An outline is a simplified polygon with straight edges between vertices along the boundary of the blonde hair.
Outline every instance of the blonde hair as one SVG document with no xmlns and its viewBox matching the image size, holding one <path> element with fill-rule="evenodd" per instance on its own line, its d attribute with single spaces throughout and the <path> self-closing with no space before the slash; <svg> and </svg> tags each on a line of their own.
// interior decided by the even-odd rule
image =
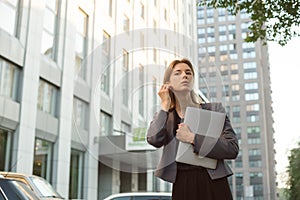
<svg viewBox="0 0 300 200">
<path fill-rule="evenodd" d="M 171 75 L 174 68 L 177 64 L 182 63 L 187 64 L 191 70 L 192 71 L 193 79 L 195 75 L 192 63 L 188 60 L 188 59 L 184 58 L 180 60 L 173 60 L 169 65 L 167 69 L 165 70 L 163 84 L 169 83 Z M 194 90 L 192 90 L 191 93 L 192 101 L 197 104 L 199 104 L 204 101 L 196 94 Z M 176 104 L 176 99 L 174 93 L 170 91 L 171 103 L 169 109 L 169 110 L 175 108 Z"/>
</svg>

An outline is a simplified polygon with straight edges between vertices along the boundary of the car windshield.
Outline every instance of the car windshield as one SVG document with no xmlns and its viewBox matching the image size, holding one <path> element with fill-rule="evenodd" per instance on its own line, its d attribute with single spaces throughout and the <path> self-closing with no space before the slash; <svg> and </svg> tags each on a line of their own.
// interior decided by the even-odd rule
<svg viewBox="0 0 300 200">
<path fill-rule="evenodd" d="M 38 190 L 41 195 L 41 197 L 61 197 L 52 187 L 47 181 L 41 178 L 37 177 L 30 177 L 30 178 L 32 182 Z"/>
</svg>

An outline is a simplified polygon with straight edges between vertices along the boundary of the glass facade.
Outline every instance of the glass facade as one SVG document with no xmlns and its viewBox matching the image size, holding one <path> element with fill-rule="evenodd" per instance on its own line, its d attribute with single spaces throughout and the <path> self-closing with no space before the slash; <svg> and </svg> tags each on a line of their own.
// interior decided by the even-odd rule
<svg viewBox="0 0 300 200">
<path fill-rule="evenodd" d="M 10 34 L 14 36 L 16 35 L 18 21 L 19 11 L 19 0 L 10 0 L 8 1 L 0 1 L 0 19 L 4 19 L 6 20 L 1 20 L 0 27 L 0 28 L 4 30 Z"/>
<path fill-rule="evenodd" d="M 20 72 L 21 70 L 15 65 L 9 62 L 8 62 L 0 57 L 0 95 L 2 95 L 16 101 L 17 99 L 18 101 L 18 92 L 20 77 Z"/>
<path fill-rule="evenodd" d="M 84 11 L 82 8 L 78 8 L 77 16 L 76 31 L 77 29 L 76 38 L 76 55 L 75 66 L 75 70 L 77 77 L 83 80 L 86 80 L 87 72 L 87 63 L 83 61 L 86 57 L 87 51 L 87 44 L 88 24 L 88 16 Z"/>
<path fill-rule="evenodd" d="M 46 179 L 50 182 L 51 182 L 52 171 L 53 149 L 53 143 L 50 142 L 42 139 L 36 138 L 35 141 L 34 154 L 33 173 L 35 175 L 40 176 Z"/>
<path fill-rule="evenodd" d="M 46 0 L 45 3 L 44 18 L 43 23 L 43 27 L 41 47 L 41 53 L 49 57 L 50 58 L 54 59 L 55 47 L 55 42 L 57 22 L 58 10 L 59 7 L 58 4 L 59 1 L 55 0 Z"/>
<path fill-rule="evenodd" d="M 78 98 L 74 97 L 73 104 L 73 117 L 74 121 L 76 124 L 77 128 L 84 129 L 82 130 L 87 130 L 88 126 L 88 104 L 82 100 Z"/>
<path fill-rule="evenodd" d="M 50 114 L 55 117 L 56 117 L 57 113 L 58 97 L 58 89 L 57 87 L 42 79 L 41 78 L 39 82 L 38 99 L 38 103 L 37 105 L 38 109 L 42 111 Z"/>
<path fill-rule="evenodd" d="M 83 170 L 84 162 L 83 164 L 84 158 L 84 153 L 73 149 L 71 150 L 70 167 L 69 186 L 69 199 L 82 199 L 83 197 Z"/>
</svg>

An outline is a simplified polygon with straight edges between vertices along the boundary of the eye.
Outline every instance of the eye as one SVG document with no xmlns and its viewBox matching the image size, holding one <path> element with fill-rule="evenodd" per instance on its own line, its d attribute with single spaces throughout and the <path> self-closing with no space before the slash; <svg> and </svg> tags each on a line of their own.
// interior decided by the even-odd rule
<svg viewBox="0 0 300 200">
<path fill-rule="evenodd" d="M 192 75 L 192 72 L 191 71 L 187 71 L 186 74 L 188 75 Z"/>
</svg>

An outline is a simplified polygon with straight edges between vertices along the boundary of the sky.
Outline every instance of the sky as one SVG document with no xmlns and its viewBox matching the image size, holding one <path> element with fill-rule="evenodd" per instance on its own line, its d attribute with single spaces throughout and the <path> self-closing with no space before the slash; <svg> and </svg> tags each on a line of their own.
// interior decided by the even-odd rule
<svg viewBox="0 0 300 200">
<path fill-rule="evenodd" d="M 300 106 L 299 102 L 300 98 L 300 51 L 300 38 L 294 38 L 283 47 L 274 42 L 268 43 L 271 80 L 272 98 L 273 102 L 272 106 L 274 111 L 273 116 L 274 121 L 273 128 L 274 126 L 275 149 L 276 151 L 275 158 L 277 162 L 276 169 L 278 175 L 277 179 L 279 187 L 284 187 L 287 179 L 287 173 L 285 173 L 289 164 L 288 159 L 289 151 L 297 146 L 298 142 L 300 142 L 300 128 L 299 124 Z"/>
</svg>

